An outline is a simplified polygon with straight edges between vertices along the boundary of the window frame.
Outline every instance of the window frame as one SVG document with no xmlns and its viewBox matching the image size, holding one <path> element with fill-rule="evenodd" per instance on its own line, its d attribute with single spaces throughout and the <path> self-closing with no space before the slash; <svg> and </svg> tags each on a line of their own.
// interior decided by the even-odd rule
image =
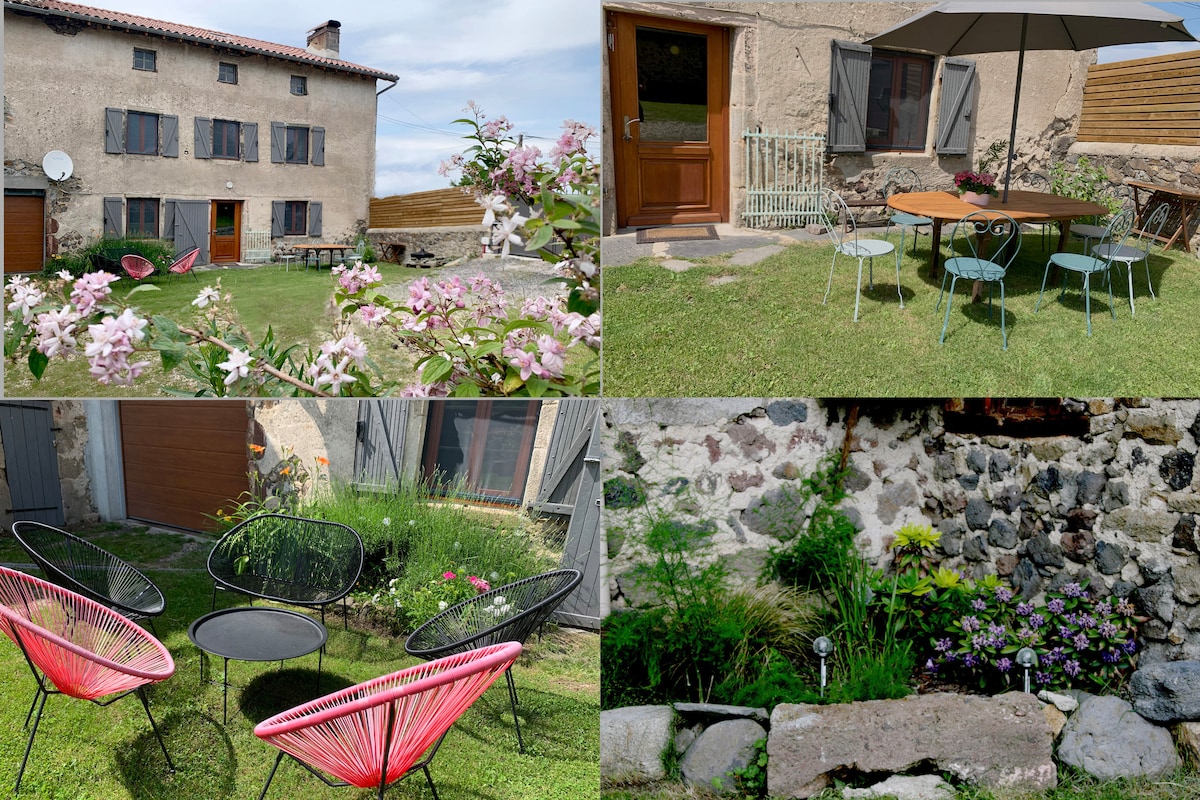
<svg viewBox="0 0 1200 800">
<path fill-rule="evenodd" d="M 311 127 L 286 125 L 284 131 L 284 163 L 295 164 L 308 164 L 310 156 Z M 303 140 L 303 154 L 297 154 L 294 149 L 294 143 Z M 299 136 L 302 131 L 304 136 Z"/>
<path fill-rule="evenodd" d="M 212 119 L 210 156 L 212 159 L 231 160 L 240 160 L 242 155 L 242 123 L 237 121 L 220 119 Z M 218 136 L 219 126 L 222 131 L 233 128 L 232 144 L 235 151 L 231 154 L 224 152 L 226 142 Z"/>
<path fill-rule="evenodd" d="M 159 198 L 135 198 L 131 197 L 125 199 L 125 234 L 126 238 L 153 239 L 160 238 L 161 211 Z M 148 233 L 145 229 L 145 212 L 148 208 L 153 210 L 152 229 Z M 136 207 L 139 212 L 136 226 L 133 214 Z"/>
<path fill-rule="evenodd" d="M 291 95 L 298 96 L 308 96 L 307 76 L 297 75 L 290 75 L 289 90 Z"/>
<path fill-rule="evenodd" d="M 539 400 L 525 400 L 525 414 L 511 486 L 508 492 L 480 487 L 478 483 L 483 477 L 479 472 L 484 466 L 489 439 L 488 428 L 491 423 L 493 408 L 503 406 L 514 408 L 523 401 L 499 401 L 500 406 L 491 400 L 469 401 L 446 400 L 431 404 L 422 449 L 422 464 L 424 480 L 432 493 L 458 499 L 495 505 L 516 506 L 523 502 L 532 460 L 533 445 L 538 427 L 541 405 Z M 474 403 L 474 413 L 471 438 L 463 473 L 467 488 L 465 492 L 453 492 L 455 481 L 440 470 L 437 461 L 446 412 L 453 404 Z"/>
<path fill-rule="evenodd" d="M 284 209 L 283 236 L 308 236 L 308 201 L 283 201 Z M 299 225 L 297 225 L 297 209 L 299 213 Z"/>
<path fill-rule="evenodd" d="M 875 75 L 876 62 L 886 62 L 890 63 L 891 85 L 887 110 L 888 127 L 885 137 L 871 136 L 869 124 L 864 133 L 866 151 L 887 151 L 922 152 L 928 147 L 930 133 L 929 116 L 935 66 L 934 57 L 920 54 L 882 49 L 872 49 L 869 76 Z M 919 131 L 918 144 L 896 144 L 900 128 L 896 108 L 901 98 L 902 84 L 901 78 L 904 66 L 919 64 L 924 72 L 924 79 L 919 99 L 916 119 Z M 864 124 L 871 118 L 869 106 L 873 99 L 872 82 L 869 77 L 867 95 L 868 109 Z"/>
<path fill-rule="evenodd" d="M 218 71 L 217 82 L 232 85 L 237 85 L 239 81 L 239 72 L 237 63 L 225 62 L 218 62 Z M 227 80 L 226 77 L 231 74 L 233 80 Z"/>
<path fill-rule="evenodd" d="M 133 47 L 133 60 L 132 69 L 140 71 L 144 71 L 157 72 L 157 51 L 147 48 Z M 145 65 L 148 59 L 149 66 Z"/>
<path fill-rule="evenodd" d="M 125 154 L 150 155 L 159 156 L 161 115 L 156 113 L 127 110 L 125 116 L 125 133 L 124 150 Z M 134 119 L 140 120 L 137 128 L 139 149 L 134 149 Z M 148 146 L 144 140 L 144 136 L 149 130 L 153 130 L 153 139 L 152 146 L 147 149 Z"/>
</svg>

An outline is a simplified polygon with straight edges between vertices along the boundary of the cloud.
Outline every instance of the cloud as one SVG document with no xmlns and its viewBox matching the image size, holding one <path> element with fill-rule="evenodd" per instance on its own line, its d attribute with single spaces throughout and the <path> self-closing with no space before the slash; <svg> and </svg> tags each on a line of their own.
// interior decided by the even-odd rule
<svg viewBox="0 0 1200 800">
<path fill-rule="evenodd" d="M 1163 43 L 1151 43 L 1117 46 L 1098 49 L 1097 58 L 1097 63 L 1108 63 L 1191 51 L 1199 49 L 1196 42 L 1167 42 Z"/>
</svg>

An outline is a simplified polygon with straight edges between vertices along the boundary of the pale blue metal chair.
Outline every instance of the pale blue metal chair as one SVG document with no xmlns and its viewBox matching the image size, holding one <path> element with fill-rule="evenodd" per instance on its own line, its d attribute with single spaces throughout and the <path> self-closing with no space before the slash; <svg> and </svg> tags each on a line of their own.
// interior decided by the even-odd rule
<svg viewBox="0 0 1200 800">
<path fill-rule="evenodd" d="M 915 255 L 919 232 L 922 227 L 932 228 L 933 221 L 931 218 L 891 209 L 885 228 L 885 238 L 892 225 L 899 226 L 901 235 L 900 244 L 896 251 L 897 265 L 901 262 L 906 231 L 913 228 L 913 254 Z M 913 169 L 905 167 L 894 167 L 885 174 L 883 194 L 886 200 L 896 194 L 908 192 L 920 192 L 925 190 L 919 176 Z M 901 306 L 903 309 L 903 299 L 901 295 Z"/>
<path fill-rule="evenodd" d="M 847 205 L 841 196 L 829 189 L 822 189 L 822 213 L 825 219 L 828 234 L 834 246 L 834 250 L 829 277 L 822 304 L 826 304 L 831 290 L 834 268 L 839 254 L 858 259 L 858 267 L 854 315 L 854 322 L 858 320 L 861 294 L 861 280 L 864 261 L 868 261 L 869 290 L 873 288 L 873 258 L 894 252 L 895 248 L 890 242 L 878 239 L 860 239 L 854 219 Z M 900 283 L 899 259 L 896 265 L 897 292 L 903 309 L 903 296 Z"/>
<path fill-rule="evenodd" d="M 1111 242 L 1102 242 L 1091 249 L 1096 258 L 1108 259 L 1113 263 L 1121 265 L 1125 270 L 1127 278 L 1131 316 L 1135 314 L 1134 291 L 1132 273 L 1134 264 L 1139 261 L 1145 264 L 1148 288 L 1152 298 L 1156 299 L 1152 285 L 1149 267 L 1149 254 L 1154 241 L 1161 241 L 1162 231 L 1168 219 L 1170 208 L 1167 203 L 1160 203 L 1148 217 L 1138 230 L 1132 231 L 1126 242 L 1115 244 Z"/>
<path fill-rule="evenodd" d="M 1126 209 L 1112 218 L 1099 245 L 1092 249 L 1094 254 L 1103 248 L 1104 256 L 1066 252 L 1052 253 L 1045 267 L 1042 286 L 1034 312 L 1039 311 L 1051 266 L 1056 266 L 1062 270 L 1079 273 L 1082 277 L 1088 337 L 1092 332 L 1090 312 L 1091 276 L 1104 274 L 1108 288 L 1110 312 L 1114 320 L 1116 318 L 1111 285 L 1108 273 L 1118 249 L 1130 234 L 1133 222 L 1133 209 Z M 1061 281 L 1060 300 L 1065 292 L 1068 277 L 1064 274 Z"/>
<path fill-rule="evenodd" d="M 1082 253 L 1090 253 L 1093 242 L 1098 242 L 1106 233 L 1108 223 L 1114 215 L 1126 209 L 1134 208 L 1132 192 L 1130 187 L 1125 184 L 1112 184 L 1106 190 L 1101 198 L 1095 201 L 1113 208 L 1112 213 L 1098 217 L 1092 218 L 1092 222 L 1072 222 L 1069 232 L 1072 239 L 1079 239 L 1083 241 Z"/>
<path fill-rule="evenodd" d="M 940 307 L 945 290 L 946 277 L 952 280 L 939 344 L 944 344 L 950 316 L 955 285 L 959 278 L 984 282 L 989 285 L 988 304 L 988 319 L 991 320 L 993 286 L 999 283 L 1001 306 L 1000 314 L 1003 348 L 1007 350 L 1004 277 L 1019 249 L 1021 239 L 1020 226 L 1010 217 L 1000 212 L 981 211 L 967 215 L 954 225 L 951 238 L 951 252 L 959 254 L 945 260 L 941 290 L 935 311 Z"/>
<path fill-rule="evenodd" d="M 1020 190 L 1050 194 L 1052 185 L 1050 179 L 1044 174 L 1031 171 L 1026 171 L 1015 176 L 1012 181 L 1012 188 Z M 1056 222 L 1035 222 L 1025 221 L 1025 225 L 1040 228 L 1043 252 L 1048 250 L 1048 235 L 1051 228 L 1060 224 Z"/>
</svg>

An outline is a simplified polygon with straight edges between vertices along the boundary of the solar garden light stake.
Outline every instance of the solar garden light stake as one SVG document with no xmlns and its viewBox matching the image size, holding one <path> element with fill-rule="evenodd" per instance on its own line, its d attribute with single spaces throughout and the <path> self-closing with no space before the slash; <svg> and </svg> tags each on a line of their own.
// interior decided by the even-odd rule
<svg viewBox="0 0 1200 800">
<path fill-rule="evenodd" d="M 1017 663 L 1024 668 L 1024 689 L 1025 693 L 1030 693 L 1030 668 L 1037 664 L 1037 656 L 1034 650 L 1028 647 L 1024 647 L 1019 650 L 1016 656 Z"/>
<path fill-rule="evenodd" d="M 833 651 L 833 643 L 827 636 L 820 636 L 813 642 L 813 649 L 820 659 L 820 696 L 824 698 L 827 679 L 826 659 Z"/>
</svg>

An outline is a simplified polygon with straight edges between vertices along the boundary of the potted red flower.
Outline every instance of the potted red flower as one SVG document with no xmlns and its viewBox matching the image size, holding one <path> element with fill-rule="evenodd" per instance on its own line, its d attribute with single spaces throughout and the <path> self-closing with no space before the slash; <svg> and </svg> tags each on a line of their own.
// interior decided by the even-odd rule
<svg viewBox="0 0 1200 800">
<path fill-rule="evenodd" d="M 987 206 L 991 196 L 998 194 L 994 185 L 996 176 L 989 173 L 978 173 L 968 170 L 964 170 L 955 174 L 954 179 L 962 199 L 967 202 L 981 206 Z"/>
</svg>

